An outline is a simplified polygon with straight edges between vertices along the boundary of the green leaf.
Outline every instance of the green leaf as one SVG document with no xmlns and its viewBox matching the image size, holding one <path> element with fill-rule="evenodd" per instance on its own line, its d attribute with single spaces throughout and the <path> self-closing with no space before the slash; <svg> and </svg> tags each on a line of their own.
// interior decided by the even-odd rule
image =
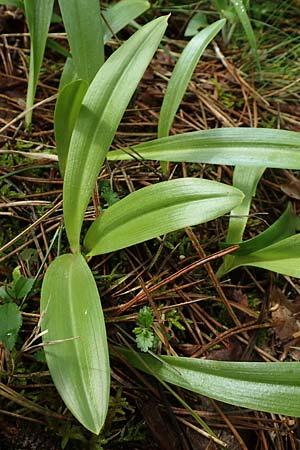
<svg viewBox="0 0 300 450">
<path fill-rule="evenodd" d="M 175 66 L 167 87 L 160 113 L 158 125 L 158 137 L 163 137 L 168 135 L 178 108 L 197 64 L 206 47 L 221 29 L 225 25 L 225 20 L 221 19 L 202 30 L 187 44 Z"/>
<path fill-rule="evenodd" d="M 300 224 L 300 218 L 293 211 L 291 204 L 289 203 L 286 209 L 282 215 L 269 227 L 267 229 L 256 236 L 246 241 L 238 242 L 239 248 L 235 251 L 234 255 L 244 256 L 262 249 L 266 248 L 274 243 L 294 235 Z M 227 241 L 226 245 L 222 245 L 223 249 L 224 248 L 235 244 L 232 243 L 228 243 Z"/>
<path fill-rule="evenodd" d="M 10 294 L 9 291 L 10 290 L 6 288 L 8 287 L 0 287 L 0 299 L 2 299 L 5 303 L 10 302 L 14 299 L 13 298 Z"/>
<path fill-rule="evenodd" d="M 103 20 L 104 34 L 104 42 L 107 42 L 115 34 L 148 9 L 150 8 L 150 3 L 146 0 L 121 0 L 106 10 L 102 12 L 105 20 Z M 108 28 L 107 23 L 109 26 Z"/>
<path fill-rule="evenodd" d="M 33 286 L 34 280 L 35 279 L 29 279 L 25 277 L 22 276 L 15 284 L 13 287 L 14 291 L 14 298 L 18 299 L 22 299 L 23 298 L 28 294 L 29 294 Z"/>
<path fill-rule="evenodd" d="M 300 395 L 300 363 L 296 362 L 287 363 L 239 362 L 226 362 L 191 358 L 167 356 L 160 356 L 159 359 L 148 355 L 138 353 L 125 349 L 117 349 L 134 367 L 156 376 L 159 379 L 211 398 L 227 403 L 251 409 L 300 417 L 300 404 L 297 400 Z"/>
<path fill-rule="evenodd" d="M 115 34 L 128 24 L 129 22 L 149 8 L 149 2 L 145 0 L 122 0 L 117 3 L 102 13 L 105 19 L 106 20 L 102 20 L 103 34 L 103 41 L 105 43 Z M 76 72 L 76 68 L 72 60 L 71 56 L 66 61 L 61 79 L 59 89 L 60 90 L 70 82 L 79 78 Z M 106 21 L 109 25 L 109 28 L 106 23 Z"/>
<path fill-rule="evenodd" d="M 91 82 L 104 61 L 104 52 L 103 35 L 101 23 L 99 0 L 89 0 L 87 8 L 86 0 L 59 0 L 59 4 L 64 24 L 67 34 L 76 73 L 78 78 Z"/>
<path fill-rule="evenodd" d="M 202 12 L 198 12 L 193 15 L 187 26 L 185 31 L 184 36 L 188 37 L 196 35 L 199 31 L 199 29 L 208 26 L 207 20 L 207 16 L 203 13 Z"/>
<path fill-rule="evenodd" d="M 69 84 L 79 79 L 78 75 L 77 75 L 74 63 L 72 56 L 69 56 L 66 60 L 61 77 L 59 85 L 58 92 L 61 92 L 63 88 L 64 88 Z"/>
<path fill-rule="evenodd" d="M 27 278 L 21 275 L 21 270 L 20 266 L 17 266 L 13 271 L 13 280 L 9 288 L 9 295 L 15 299 L 21 299 L 25 297 L 31 290 L 33 286 L 34 280 L 32 279 Z"/>
<path fill-rule="evenodd" d="M 138 314 L 137 319 L 137 323 L 141 326 L 147 328 L 148 328 L 153 324 L 154 320 L 152 309 L 148 306 L 143 306 L 145 307 L 141 308 Z"/>
<path fill-rule="evenodd" d="M 136 336 L 136 342 L 137 346 L 141 351 L 146 352 L 153 347 L 154 341 L 154 336 L 153 331 L 146 328 L 137 327 L 133 329 L 133 332 Z"/>
<path fill-rule="evenodd" d="M 144 159 L 181 162 L 181 161 L 201 163 L 249 166 L 255 166 L 292 169 L 300 169 L 300 133 L 284 130 L 257 128 L 222 128 L 216 129 L 186 133 L 154 140 L 125 149 L 112 151 L 107 154 L 110 161 L 133 159 L 139 157 Z"/>
<path fill-rule="evenodd" d="M 254 32 L 253 30 L 245 7 L 244 0 L 230 0 L 234 7 L 241 23 L 244 29 L 246 35 L 248 39 L 254 58 L 255 58 L 258 69 L 260 69 L 260 63 L 258 54 L 257 49 L 256 41 Z"/>
<path fill-rule="evenodd" d="M 99 172 L 122 116 L 134 92 L 162 37 L 167 25 L 167 17 L 161 17 L 144 26 L 122 45 L 119 49 L 115 51 L 100 69 L 85 95 L 71 139 L 66 169 L 63 195 L 64 199 L 64 214 L 67 234 L 73 252 L 78 252 L 81 227 L 85 211 L 87 206 Z"/>
<path fill-rule="evenodd" d="M 252 199 L 255 195 L 258 182 L 263 174 L 265 167 L 258 167 L 236 166 L 233 175 L 233 186 L 242 191 L 245 196 L 242 203 L 232 210 L 231 213 L 232 217 L 230 218 L 226 242 L 238 242 L 242 240 L 243 235 L 248 219 Z"/>
<path fill-rule="evenodd" d="M 15 303 L 7 303 L 0 306 L 0 340 L 6 348 L 10 351 L 14 348 L 15 344 L 18 334 L 20 328 L 22 324 L 22 317 L 18 307 Z"/>
<path fill-rule="evenodd" d="M 30 34 L 30 62 L 28 86 L 27 92 L 26 107 L 27 109 L 33 106 L 40 70 L 42 63 L 50 23 L 52 15 L 54 0 L 24 0 L 25 11 L 25 15 Z M 26 114 L 25 121 L 26 127 L 30 126 L 32 118 L 32 111 L 30 111 Z"/>
<path fill-rule="evenodd" d="M 253 238 L 243 242 L 238 242 L 239 248 L 234 255 L 226 255 L 223 263 L 218 270 L 217 275 L 220 277 L 237 267 L 240 266 L 240 260 L 241 256 L 246 256 L 263 249 L 275 243 L 293 235 L 299 227 L 299 216 L 295 215 L 290 204 L 289 204 L 284 212 L 277 221 L 263 232 Z M 234 244 L 227 242 L 227 244 L 221 246 L 224 247 L 232 245 Z"/>
<path fill-rule="evenodd" d="M 98 291 L 92 274 L 83 256 L 67 254 L 59 257 L 50 265 L 44 278 L 41 295 L 41 306 L 43 339 L 46 358 L 50 372 L 56 387 L 66 405 L 81 424 L 94 433 L 98 434 L 104 423 L 108 408 L 110 375 L 106 331 Z"/>
<path fill-rule="evenodd" d="M 249 254 L 237 256 L 232 259 L 229 264 L 221 266 L 217 274 L 220 277 L 226 273 L 240 266 L 253 266 L 298 278 L 300 278 L 300 234 L 296 234 L 279 241 L 271 245 Z"/>
<path fill-rule="evenodd" d="M 106 253 L 124 248 L 181 228 L 198 224 L 214 219 L 226 213 L 242 201 L 243 195 L 239 190 L 220 183 L 201 179 L 183 178 L 179 179 L 163 182 L 143 188 L 130 194 L 104 211 L 102 215 L 98 217 L 88 230 L 84 242 L 85 247 L 88 251 L 89 256 Z"/>
<path fill-rule="evenodd" d="M 74 126 L 80 110 L 83 99 L 88 87 L 88 81 L 78 79 L 66 85 L 59 93 L 56 103 L 54 118 L 54 124 L 56 144 L 56 148 L 59 160 L 59 165 L 62 176 L 64 174 L 67 160 L 70 141 Z"/>
</svg>

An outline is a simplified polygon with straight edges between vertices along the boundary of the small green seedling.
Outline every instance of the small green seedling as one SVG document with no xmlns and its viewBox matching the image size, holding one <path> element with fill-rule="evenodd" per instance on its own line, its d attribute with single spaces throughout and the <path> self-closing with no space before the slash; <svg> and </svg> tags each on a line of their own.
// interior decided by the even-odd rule
<svg viewBox="0 0 300 450">
<path fill-rule="evenodd" d="M 153 313 L 151 308 L 145 305 L 139 312 L 137 318 L 137 322 L 138 326 L 133 329 L 134 335 L 135 333 L 137 346 L 141 351 L 146 352 L 149 350 L 153 350 L 157 345 L 158 341 L 154 332 L 152 326 L 154 322 L 154 318 Z"/>
</svg>

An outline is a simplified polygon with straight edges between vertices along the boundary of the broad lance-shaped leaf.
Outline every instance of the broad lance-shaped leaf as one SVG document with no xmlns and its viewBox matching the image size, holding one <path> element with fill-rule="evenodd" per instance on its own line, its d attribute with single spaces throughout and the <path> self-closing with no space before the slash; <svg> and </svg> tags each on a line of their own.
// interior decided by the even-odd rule
<svg viewBox="0 0 300 450">
<path fill-rule="evenodd" d="M 30 34 L 30 62 L 28 86 L 27 90 L 26 107 L 27 109 L 33 106 L 39 75 L 45 49 L 47 37 L 53 9 L 54 0 L 25 0 L 24 3 L 25 11 L 25 15 Z M 31 123 L 32 115 L 32 111 L 30 111 L 26 115 L 25 122 L 27 128 Z"/>
<path fill-rule="evenodd" d="M 144 72 L 160 42 L 167 25 L 167 17 L 160 17 L 144 26 L 125 42 L 119 49 L 114 52 L 97 73 L 84 98 L 74 129 L 71 139 L 66 168 L 63 194 L 64 200 L 64 215 L 67 234 L 73 252 L 78 252 L 80 247 L 79 240 L 83 217 L 102 164 L 124 112 Z"/>
<path fill-rule="evenodd" d="M 226 362 L 183 357 L 161 356 L 157 358 L 125 349 L 116 349 L 135 367 L 147 373 L 154 375 L 159 379 L 211 398 L 227 403 L 251 409 L 300 417 L 300 404 L 298 400 L 300 396 L 300 363 L 296 362 L 279 363 L 249 362 Z"/>
<path fill-rule="evenodd" d="M 242 240 L 243 235 L 248 219 L 252 199 L 255 195 L 258 183 L 265 170 L 265 167 L 255 166 L 257 167 L 240 166 L 236 166 L 233 175 L 233 186 L 241 190 L 245 196 L 242 203 L 232 210 L 228 228 L 227 239 L 226 237 L 227 242 L 238 242 Z"/>
<path fill-rule="evenodd" d="M 255 166 L 292 169 L 300 169 L 300 133 L 291 131 L 253 128 L 222 128 L 216 129 L 186 133 L 154 140 L 128 148 L 108 152 L 108 159 L 112 161 L 134 159 L 138 158 L 165 161 L 188 162 L 248 166 Z"/>
<path fill-rule="evenodd" d="M 270 226 L 267 229 L 256 236 L 248 240 L 236 243 L 229 242 L 221 244 L 221 248 L 225 248 L 238 243 L 239 247 L 235 252 L 234 255 L 239 256 L 244 256 L 257 251 L 265 248 L 275 243 L 293 235 L 299 230 L 300 226 L 300 217 L 294 213 L 290 202 L 282 215 Z"/>
<path fill-rule="evenodd" d="M 63 20 L 71 50 L 74 65 L 78 78 L 91 82 L 104 61 L 104 50 L 102 26 L 101 21 L 99 0 L 89 0 L 87 5 L 86 0 L 59 0 L 59 4 Z"/>
<path fill-rule="evenodd" d="M 56 150 L 58 155 L 61 174 L 64 175 L 67 159 L 69 146 L 74 126 L 80 110 L 83 99 L 88 87 L 88 81 L 78 79 L 68 84 L 60 91 L 56 102 L 54 118 L 54 124 L 56 144 Z"/>
<path fill-rule="evenodd" d="M 158 125 L 158 138 L 168 136 L 170 130 L 177 110 L 184 95 L 190 80 L 197 64 L 206 47 L 221 29 L 224 25 L 226 21 L 222 19 L 210 25 L 193 37 L 184 49 L 175 66 L 167 87 L 160 113 Z"/>
<path fill-rule="evenodd" d="M 81 424 L 94 433 L 98 434 L 104 423 L 107 413 L 110 383 L 110 373 L 106 333 L 99 295 L 93 276 L 83 256 L 79 255 L 66 254 L 57 258 L 49 267 L 44 278 L 41 295 L 42 331 L 46 332 L 43 336 L 44 348 L 49 369 L 55 385 L 66 405 Z"/>
<path fill-rule="evenodd" d="M 226 213 L 242 201 L 243 195 L 239 190 L 221 183 L 201 179 L 186 178 L 163 182 L 143 188 L 129 195 L 110 207 L 100 216 L 94 222 L 89 229 L 83 243 L 88 252 L 89 256 L 106 253 L 124 248 L 181 228 L 198 224 L 214 219 Z"/>
<path fill-rule="evenodd" d="M 300 234 L 296 234 L 279 241 L 271 245 L 249 254 L 237 256 L 231 260 L 226 265 L 222 265 L 217 273 L 218 277 L 222 276 L 226 273 L 240 266 L 252 266 L 261 268 L 297 278 L 300 278 Z"/>
<path fill-rule="evenodd" d="M 224 260 L 217 273 L 219 277 L 220 277 L 241 265 L 240 260 L 241 257 L 246 257 L 260 250 L 265 249 L 271 245 L 295 234 L 296 230 L 299 229 L 300 219 L 292 210 L 291 204 L 289 204 L 284 212 L 279 219 L 263 232 L 253 238 L 243 242 L 234 242 L 239 245 L 239 249 L 229 258 L 225 256 Z M 234 244 L 228 241 L 227 243 L 220 244 L 223 248 Z"/>
<path fill-rule="evenodd" d="M 108 41 L 113 35 L 117 33 L 128 24 L 137 17 L 151 7 L 150 3 L 146 0 L 120 0 L 114 5 L 110 7 L 106 10 L 102 12 L 104 18 L 103 22 L 104 32 L 104 43 Z"/>
</svg>

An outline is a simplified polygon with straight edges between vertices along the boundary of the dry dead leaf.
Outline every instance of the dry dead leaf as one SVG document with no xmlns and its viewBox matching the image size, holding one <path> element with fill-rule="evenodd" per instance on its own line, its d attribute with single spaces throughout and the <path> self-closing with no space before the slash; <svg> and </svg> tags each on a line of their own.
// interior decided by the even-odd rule
<svg viewBox="0 0 300 450">
<path fill-rule="evenodd" d="M 300 305 L 296 303 L 291 302 L 280 290 L 276 288 L 272 290 L 270 297 L 271 309 L 271 314 L 274 325 L 276 335 L 280 340 L 285 342 L 289 340 L 294 339 L 294 335 L 300 331 L 300 322 L 296 318 L 297 313 L 300 311 Z"/>
<path fill-rule="evenodd" d="M 300 198 L 300 180 L 299 180 L 293 175 L 290 172 L 286 171 L 285 172 L 286 177 L 287 175 L 288 181 L 280 186 L 280 188 L 285 194 L 291 198 L 299 200 Z"/>
</svg>

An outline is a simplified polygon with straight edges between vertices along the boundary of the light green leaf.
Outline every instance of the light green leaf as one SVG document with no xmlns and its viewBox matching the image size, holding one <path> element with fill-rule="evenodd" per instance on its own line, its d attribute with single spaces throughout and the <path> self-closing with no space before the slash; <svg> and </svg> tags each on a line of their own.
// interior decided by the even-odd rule
<svg viewBox="0 0 300 450">
<path fill-rule="evenodd" d="M 243 27 L 248 40 L 251 47 L 254 58 L 255 58 L 258 69 L 260 69 L 260 63 L 258 54 L 257 49 L 256 41 L 254 32 L 252 28 L 251 23 L 248 16 L 244 2 L 244 0 L 230 0 L 234 7 L 241 23 Z"/>
<path fill-rule="evenodd" d="M 83 244 L 88 251 L 89 256 L 106 253 L 124 248 L 181 228 L 198 224 L 214 219 L 226 213 L 242 201 L 243 195 L 240 191 L 224 184 L 201 179 L 184 178 L 163 182 L 143 188 L 129 195 L 107 209 L 102 215 L 98 217 L 88 230 Z"/>
<path fill-rule="evenodd" d="M 150 3 L 146 0 L 121 0 L 106 10 L 102 12 L 105 19 L 103 22 L 104 30 L 104 42 L 107 42 L 113 35 L 117 33 L 128 24 L 137 17 L 150 8 Z M 106 25 L 109 24 L 109 27 Z"/>
<path fill-rule="evenodd" d="M 30 62 L 28 86 L 27 90 L 26 107 L 27 109 L 33 106 L 40 70 L 42 63 L 50 23 L 52 15 L 54 0 L 24 0 L 25 11 L 25 15 L 30 34 Z M 30 111 L 26 114 L 25 121 L 26 127 L 30 126 L 32 118 L 32 111 Z"/>
<path fill-rule="evenodd" d="M 17 299 L 22 299 L 28 294 L 29 294 L 32 288 L 34 283 L 34 279 L 24 277 L 21 273 L 21 268 L 22 267 L 18 266 L 14 269 L 12 274 L 13 278 L 12 282 L 8 288 L 8 292 L 12 298 Z"/>
<path fill-rule="evenodd" d="M 225 24 L 225 20 L 221 19 L 202 30 L 187 44 L 175 66 L 171 77 L 168 83 L 167 89 L 164 98 L 159 117 L 158 128 L 158 137 L 163 137 L 168 135 L 170 130 L 176 113 L 199 59 L 207 46 Z"/>
<path fill-rule="evenodd" d="M 237 267 L 241 265 L 240 260 L 241 257 L 246 257 L 252 253 L 262 250 L 275 243 L 293 235 L 299 227 L 299 216 L 295 215 L 290 204 L 289 204 L 285 211 L 278 220 L 263 232 L 253 238 L 243 242 L 238 242 L 239 248 L 234 255 L 226 255 L 223 263 L 218 270 L 217 275 L 220 277 Z M 226 247 L 234 244 L 227 242 Z"/>
<path fill-rule="evenodd" d="M 296 362 L 279 363 L 247 362 L 226 362 L 182 357 L 162 356 L 158 358 L 124 349 L 117 349 L 133 366 L 150 374 L 155 375 L 158 379 L 223 402 L 251 409 L 300 417 L 300 404 L 298 400 L 300 393 L 300 363 Z"/>
<path fill-rule="evenodd" d="M 227 239 L 226 237 L 227 242 L 234 242 L 234 243 L 242 241 L 243 234 L 247 223 L 252 199 L 255 196 L 257 185 L 266 167 L 258 167 L 236 166 L 233 175 L 233 186 L 242 191 L 245 196 L 242 203 L 232 210 L 228 230 Z"/>
<path fill-rule="evenodd" d="M 115 51 L 100 69 L 85 95 L 79 115 L 75 125 L 70 144 L 68 159 L 65 174 L 64 191 L 64 212 L 67 235 L 73 252 L 78 252 L 80 233 L 84 214 L 101 167 L 122 116 L 144 72 L 160 42 L 167 25 L 167 17 L 160 17 L 144 26 L 125 42 L 119 49 Z"/>
<path fill-rule="evenodd" d="M 59 92 L 65 87 L 69 84 L 79 79 L 78 74 L 77 76 L 76 70 L 72 56 L 69 56 L 66 60 L 61 77 L 58 90 Z"/>
<path fill-rule="evenodd" d="M 196 12 L 190 20 L 186 28 L 184 35 L 185 36 L 187 37 L 194 36 L 199 32 L 199 29 L 208 26 L 206 13 L 201 12 Z"/>
<path fill-rule="evenodd" d="M 258 251 L 244 255 L 234 257 L 229 264 L 221 266 L 217 274 L 220 277 L 226 273 L 240 266 L 250 266 L 259 267 L 268 270 L 298 278 L 300 278 L 300 233 L 279 241 Z"/>
<path fill-rule="evenodd" d="M 0 306 L 0 340 L 6 348 L 10 351 L 14 348 L 18 334 L 20 328 L 22 324 L 22 318 L 21 313 L 18 307 L 15 303 L 7 303 Z"/>
<path fill-rule="evenodd" d="M 88 81 L 78 79 L 66 85 L 59 93 L 56 103 L 54 118 L 54 124 L 56 144 L 56 148 L 59 160 L 59 165 L 62 176 L 64 174 L 66 165 L 70 141 L 74 126 L 80 110 L 83 98 L 88 88 Z"/>
<path fill-rule="evenodd" d="M 238 242 L 239 248 L 235 251 L 235 255 L 244 256 L 257 251 L 265 248 L 277 242 L 295 234 L 295 233 L 299 228 L 300 222 L 300 218 L 293 211 L 291 204 L 289 203 L 286 209 L 282 215 L 269 227 L 267 229 L 256 236 L 246 241 Z M 224 248 L 235 244 L 232 243 L 227 243 L 226 246 L 222 245 L 223 249 Z"/>
<path fill-rule="evenodd" d="M 108 160 L 123 160 L 139 158 L 154 160 L 173 161 L 179 162 L 184 161 L 188 162 L 248 166 L 255 166 L 292 169 L 300 169 L 300 133 L 284 130 L 257 128 L 221 128 L 217 129 L 186 133 L 154 140 L 122 150 L 116 150 L 108 153 Z"/>
<path fill-rule="evenodd" d="M 88 7 L 86 0 L 59 0 L 59 4 L 64 24 L 67 34 L 73 60 L 76 72 L 79 78 L 91 82 L 104 61 L 104 49 L 99 0 L 89 0 Z"/>
<path fill-rule="evenodd" d="M 41 307 L 43 339 L 46 358 L 50 372 L 56 387 L 66 405 L 81 424 L 94 433 L 98 434 L 104 423 L 107 412 L 109 396 L 110 375 L 107 342 L 104 320 L 98 290 L 92 274 L 83 256 L 67 254 L 59 257 L 50 265 L 44 278 L 41 295 Z"/>
</svg>

